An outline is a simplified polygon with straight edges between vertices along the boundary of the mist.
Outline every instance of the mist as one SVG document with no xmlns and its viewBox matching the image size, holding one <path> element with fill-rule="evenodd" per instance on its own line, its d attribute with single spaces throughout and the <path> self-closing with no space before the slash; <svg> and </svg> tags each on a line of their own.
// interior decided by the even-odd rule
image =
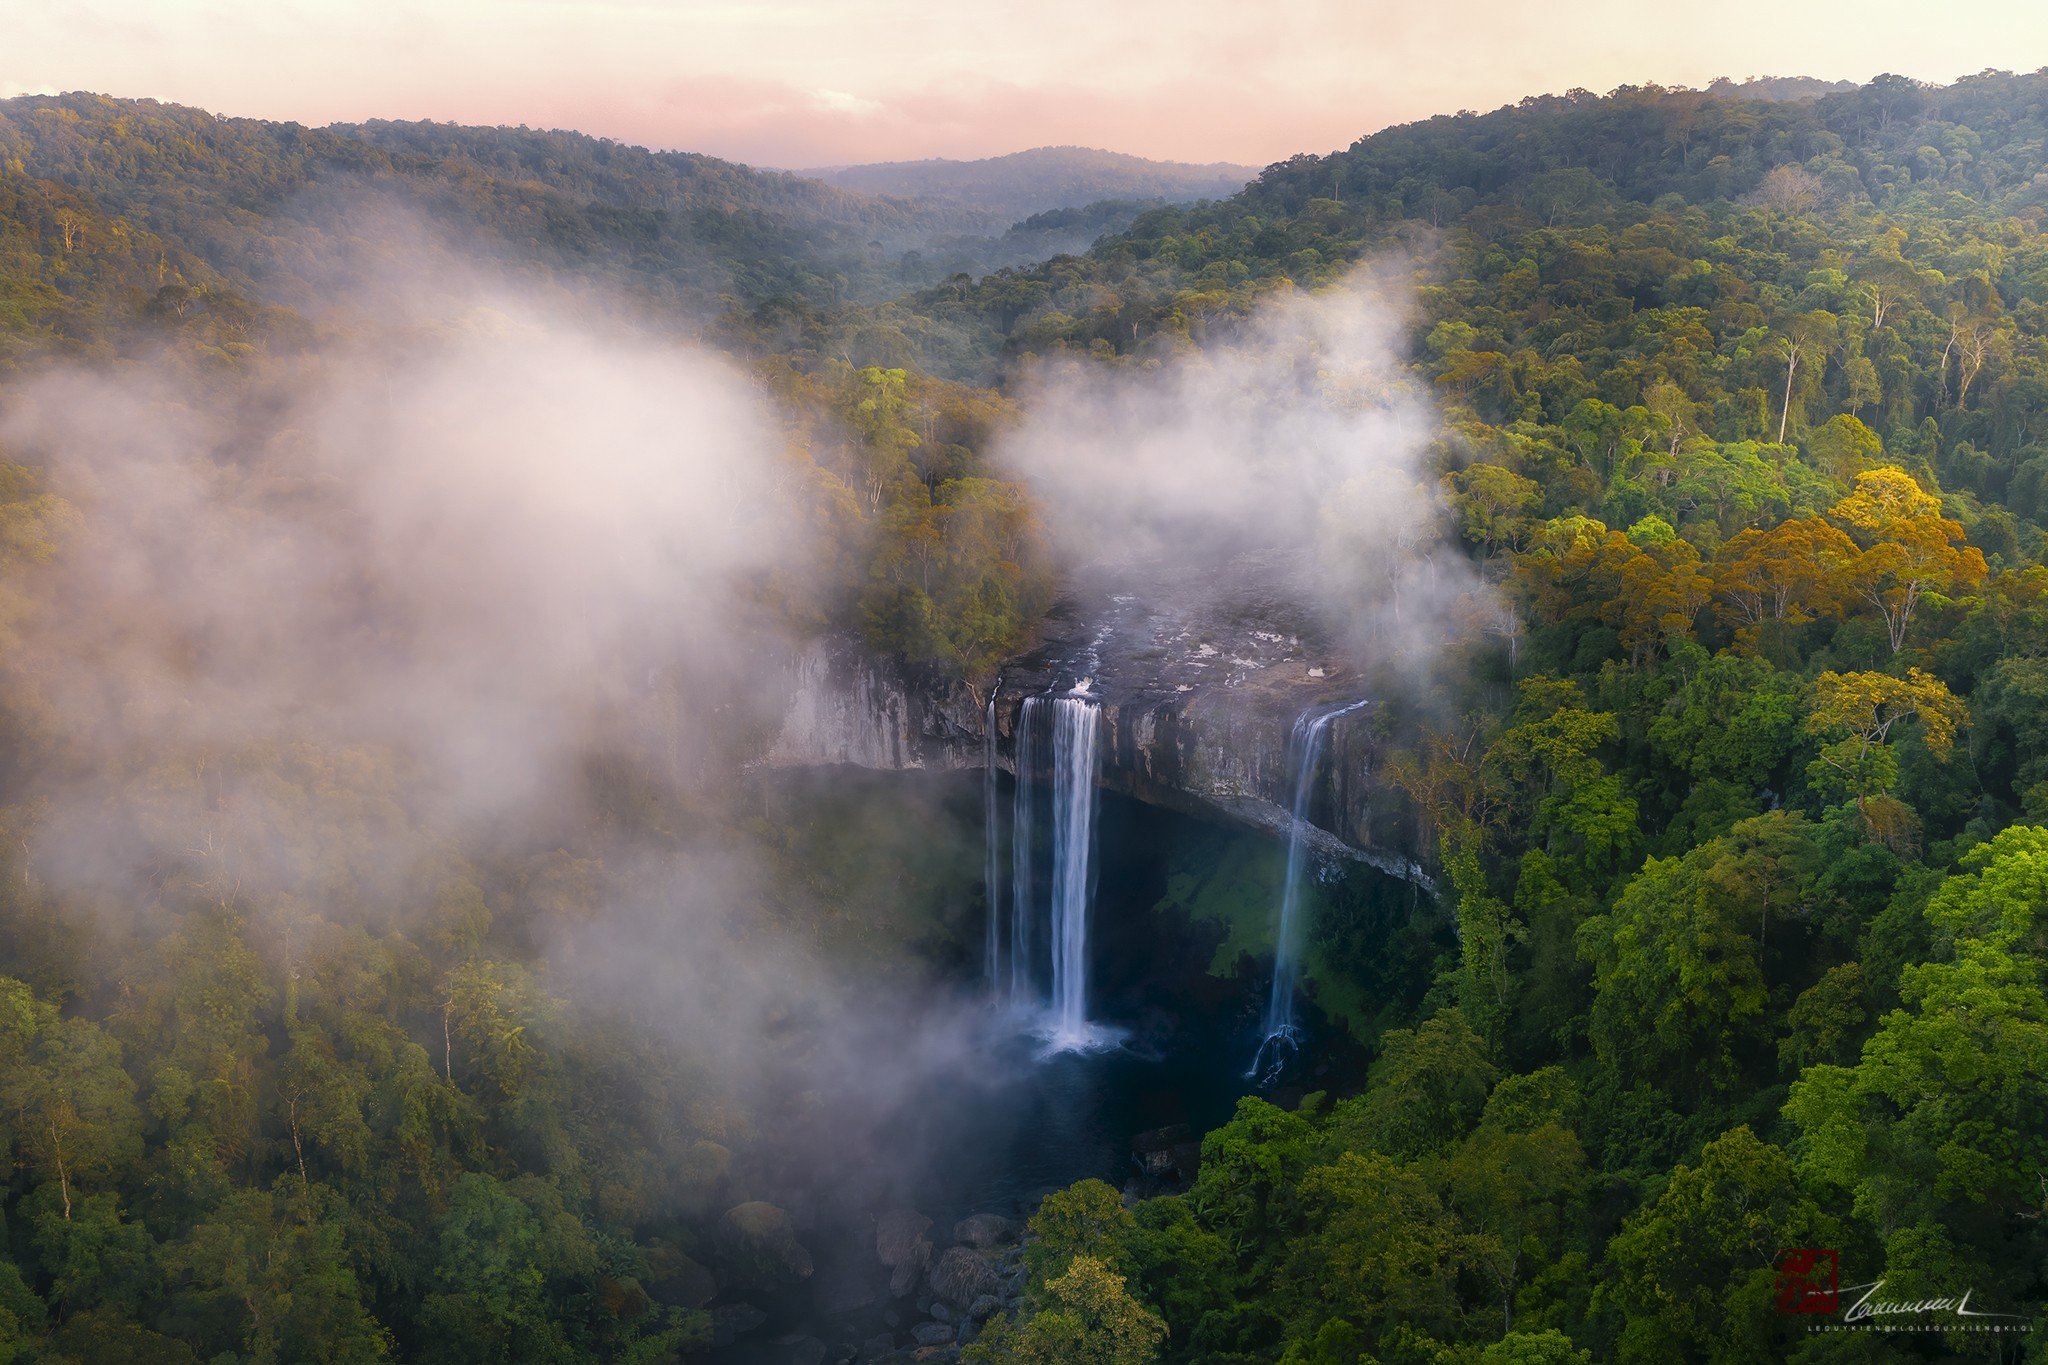
<svg viewBox="0 0 2048 1365">
<path fill-rule="evenodd" d="M 707 704 L 741 668 L 752 636 L 747 588 L 801 553 L 778 520 L 773 420 L 740 373 L 702 350 L 648 347 L 481 309 L 445 333 L 328 350 L 225 393 L 226 407 L 193 401 L 185 378 L 156 370 L 54 374 L 27 388 L 3 430 L 10 446 L 49 465 L 54 489 L 84 512 L 82 529 L 53 570 L 62 609 L 29 628 L 26 659 L 66 740 L 111 755 L 304 739 L 389 745 L 405 757 L 410 778 L 459 827 L 547 804 L 582 751 L 616 737 L 626 711 L 665 684 L 688 697 L 676 711 L 677 777 L 686 779 L 716 738 Z"/>
<path fill-rule="evenodd" d="M 862 959 L 828 943 L 828 906 L 774 845 L 755 761 L 789 706 L 787 666 L 804 641 L 785 605 L 828 587 L 804 525 L 799 425 L 746 370 L 700 344 L 619 324 L 595 325 L 588 295 L 563 300 L 459 272 L 425 280 L 336 277 L 312 343 L 237 371 L 171 358 L 53 369 L 17 389 L 0 440 L 74 510 L 5 665 L 40 739 L 19 761 L 40 804 L 29 859 L 56 897 L 109 932 L 157 937 L 191 904 L 234 910 L 283 974 L 304 918 L 418 936 L 447 934 L 446 906 L 473 901 L 516 931 L 573 1017 L 632 1040 L 694 1077 L 688 1100 L 621 1077 L 620 1101 L 676 1106 L 653 1125 L 677 1134 L 737 1132 L 775 1175 L 754 1186 L 845 1209 L 900 1196 L 922 1163 L 1001 1107 L 977 1103 L 1031 1064 L 993 1026 L 971 984 L 917 941 Z M 1401 367 L 1404 306 L 1379 275 L 1364 271 L 1334 291 L 1276 298 L 1225 340 L 1145 367 L 1049 364 L 1031 376 L 999 461 L 1035 488 L 1072 582 L 1143 583 L 1166 597 L 1220 593 L 1239 576 L 1275 581 L 1317 611 L 1333 638 L 1362 654 L 1427 664 L 1454 596 L 1473 588 L 1444 553 L 1427 461 L 1435 423 Z M 897 894 L 899 850 L 871 846 L 837 876 L 880 901 Z M 904 817 L 925 842 L 975 841 L 936 808 Z M 362 253 L 381 270 L 411 254 L 410 239 Z"/>
<path fill-rule="evenodd" d="M 1024 422 L 998 448 L 1001 463 L 1039 495 L 1050 534 L 1076 576 L 1106 586 L 1141 584 L 1152 593 L 1213 603 L 1250 579 L 1281 588 L 1315 611 L 1336 642 L 1362 658 L 1423 673 L 1450 635 L 1456 606 L 1482 590 L 1467 561 L 1449 546 L 1432 458 L 1439 431 L 1435 409 L 1405 370 L 1404 342 L 1412 306 L 1395 268 L 1369 263 L 1326 291 L 1276 293 L 1224 335 L 1141 364 L 1115 365 L 1065 359 L 1038 366 L 1023 391 Z"/>
<path fill-rule="evenodd" d="M 194 904 L 233 909 L 283 973 L 304 917 L 419 936 L 446 932 L 438 906 L 468 895 L 508 915 L 573 1013 L 672 1052 L 733 1114 L 832 1112 L 833 1132 L 779 1134 L 791 1162 L 891 1175 L 917 1158 L 862 1141 L 935 1077 L 962 1077 L 975 1039 L 968 1008 L 946 990 L 879 989 L 880 979 L 923 978 L 913 965 L 836 962 L 818 947 L 813 906 L 745 831 L 759 810 L 746 766 L 771 738 L 787 704 L 785 671 L 800 642 L 781 608 L 817 585 L 789 422 L 750 374 L 701 345 L 565 317 L 551 300 L 440 280 L 390 325 L 333 335 L 299 354 L 226 376 L 177 360 L 55 368 L 16 390 L 0 441 L 74 510 L 7 659 L 16 704 L 35 715 L 39 745 L 19 760 L 38 807 L 29 860 L 43 888 L 101 933 L 159 938 Z M 358 320 L 361 300 L 406 290 L 388 279 L 344 302 Z"/>
</svg>

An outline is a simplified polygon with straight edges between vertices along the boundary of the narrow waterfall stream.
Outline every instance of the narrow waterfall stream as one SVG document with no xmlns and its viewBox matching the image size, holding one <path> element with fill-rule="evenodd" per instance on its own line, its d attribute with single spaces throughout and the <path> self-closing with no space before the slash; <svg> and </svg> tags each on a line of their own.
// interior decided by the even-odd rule
<svg viewBox="0 0 2048 1365">
<path fill-rule="evenodd" d="M 1027 697 L 1021 702 L 1015 737 L 1015 786 L 1013 796 L 1011 853 L 1012 867 L 1012 894 L 1010 902 L 1010 945 L 1009 1000 L 1013 1007 L 1027 1007 L 1037 999 L 1032 964 L 1033 945 L 1032 924 L 1036 908 L 1034 865 L 1036 853 L 1034 818 L 1038 735 L 1035 721 L 1044 700 L 1038 697 Z M 992 824 L 989 831 L 992 842 L 996 832 Z"/>
<path fill-rule="evenodd" d="M 1005 986 L 1003 956 L 999 769 L 998 764 L 996 720 L 996 695 L 992 689 L 985 716 L 983 794 L 984 799 L 986 927 L 984 950 L 985 972 L 992 998 L 1001 999 Z"/>
<path fill-rule="evenodd" d="M 1332 722 L 1369 704 L 1361 700 L 1318 715 L 1308 711 L 1298 718 L 1290 734 L 1289 749 L 1293 778 L 1291 822 L 1270 995 L 1262 1027 L 1263 1038 L 1248 1075 L 1266 1084 L 1278 1080 L 1300 1048 L 1300 1031 L 1296 1013 L 1296 999 L 1300 985 L 1303 928 L 1300 923 L 1305 874 L 1309 861 L 1306 835 L 1320 758 Z"/>
<path fill-rule="evenodd" d="M 1111 1037 L 1088 1020 L 1089 932 L 1096 882 L 1096 829 L 1100 772 L 1099 707 L 1081 695 L 1024 697 L 1018 711 L 1014 743 L 1016 780 L 1008 820 L 1004 819 L 998 785 L 994 702 L 990 703 L 984 786 L 986 892 L 985 968 L 992 998 L 1030 1016 L 1032 1029 L 1044 1035 L 1052 1051 L 1085 1050 Z M 1004 826 L 1008 824 L 1009 876 L 1003 876 Z M 1048 815 L 1049 850 L 1040 832 L 1040 815 Z"/>
<path fill-rule="evenodd" d="M 1101 756 L 1097 738 L 1098 707 L 1083 698 L 1069 696 L 1056 699 L 1054 741 L 1054 875 L 1050 908 L 1052 955 L 1052 1014 L 1050 1040 L 1055 1051 L 1086 1047 L 1094 1040 L 1087 1019 L 1088 931 L 1095 886 L 1094 858 L 1096 795 Z"/>
</svg>

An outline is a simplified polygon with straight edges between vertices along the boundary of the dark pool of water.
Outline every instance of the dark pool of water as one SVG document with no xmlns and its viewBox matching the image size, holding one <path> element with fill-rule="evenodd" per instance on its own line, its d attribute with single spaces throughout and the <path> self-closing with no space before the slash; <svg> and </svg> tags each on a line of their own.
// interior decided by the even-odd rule
<svg viewBox="0 0 2048 1365">
<path fill-rule="evenodd" d="M 1182 1123 L 1198 1135 L 1228 1120 L 1239 1098 L 1255 1090 L 1244 1072 L 1258 1040 L 1249 1029 L 1155 1018 L 1125 1022 L 1120 1041 L 1090 1051 L 1049 1054 L 1024 1020 L 994 1014 L 970 1064 L 909 1096 L 882 1125 L 870 1170 L 838 1172 L 831 1183 L 858 1196 L 846 1201 L 816 1201 L 802 1231 L 817 1267 L 810 1281 L 750 1300 L 769 1315 L 769 1323 L 713 1357 L 722 1365 L 776 1365 L 790 1357 L 791 1337 L 816 1336 L 831 1345 L 857 1344 L 879 1331 L 900 1331 L 918 1317 L 912 1304 L 880 1297 L 855 1307 L 846 1301 L 871 1296 L 886 1275 L 874 1257 L 873 1216 L 890 1207 L 910 1207 L 932 1219 L 931 1239 L 943 1249 L 957 1220 L 988 1211 L 1022 1222 L 1045 1194 L 1091 1176 L 1119 1186 L 1138 1174 L 1130 1141 L 1137 1134 Z"/>
<path fill-rule="evenodd" d="M 874 1218 L 890 1208 L 910 1207 L 930 1218 L 933 1245 L 945 1248 L 955 1222 L 973 1213 L 995 1213 L 1021 1222 L 1047 1193 L 1093 1176 L 1120 1187 L 1138 1174 L 1131 1139 L 1150 1130 L 1185 1124 L 1195 1138 L 1227 1121 L 1241 1098 L 1259 1090 L 1247 1073 L 1259 1051 L 1266 981 L 1215 977 L 1208 971 L 1224 930 L 1153 909 L 1164 895 L 1166 852 L 1174 838 L 1247 838 L 1105 794 L 1100 825 L 1099 882 L 1090 957 L 1095 993 L 1090 1017 L 1116 1033 L 1116 1043 L 1086 1051 L 1048 1054 L 1030 1019 L 983 1006 L 960 1009 L 934 1003 L 931 1026 L 959 1034 L 960 1054 L 929 1070 L 879 1118 L 870 1114 L 859 1132 L 834 1133 L 829 1125 L 859 1105 L 824 1106 L 827 1134 L 788 1134 L 802 1160 L 782 1166 L 800 1179 L 762 1195 L 790 1207 L 817 1269 L 807 1282 L 747 1300 L 768 1314 L 768 1323 L 714 1357 L 722 1365 L 783 1365 L 797 1337 L 818 1337 L 835 1349 L 886 1330 L 901 1334 L 918 1319 L 914 1303 L 875 1294 L 888 1277 L 874 1254 Z M 1356 1051 L 1311 1013 L 1289 1082 L 1340 1083 Z M 964 957 L 955 967 L 955 988 L 969 999 L 980 990 L 979 973 Z M 962 943 L 980 943 L 980 925 L 965 924 L 958 933 Z"/>
</svg>

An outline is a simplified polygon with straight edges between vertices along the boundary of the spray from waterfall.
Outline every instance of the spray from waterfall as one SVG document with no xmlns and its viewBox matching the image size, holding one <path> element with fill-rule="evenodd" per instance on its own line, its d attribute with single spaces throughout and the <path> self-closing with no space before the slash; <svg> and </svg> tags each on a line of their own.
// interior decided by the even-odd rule
<svg viewBox="0 0 2048 1365">
<path fill-rule="evenodd" d="M 1092 1039 L 1087 1019 L 1088 926 L 1094 891 L 1094 847 L 1096 795 L 1100 756 L 1097 734 L 1098 708 L 1080 697 L 1061 697 L 1055 701 L 1054 760 L 1054 877 L 1051 904 L 1052 978 L 1053 1018 L 1050 1038 L 1055 1049 L 1086 1047 Z"/>
<path fill-rule="evenodd" d="M 1305 876 L 1309 859 L 1306 835 L 1317 770 L 1330 727 L 1338 718 L 1366 707 L 1367 701 L 1358 701 L 1318 715 L 1307 711 L 1296 720 L 1290 735 L 1289 750 L 1293 779 L 1291 822 L 1271 991 L 1262 1029 L 1263 1040 L 1248 1074 L 1266 1084 L 1278 1079 L 1299 1049 L 1300 1032 L 1296 1014 L 1296 998 L 1299 989 L 1302 928 L 1300 923 Z"/>
</svg>

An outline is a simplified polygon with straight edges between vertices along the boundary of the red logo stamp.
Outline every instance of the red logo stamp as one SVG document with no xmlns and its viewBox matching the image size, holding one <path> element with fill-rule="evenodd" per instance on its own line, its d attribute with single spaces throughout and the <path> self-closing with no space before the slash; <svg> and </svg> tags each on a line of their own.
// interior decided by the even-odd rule
<svg viewBox="0 0 2048 1365">
<path fill-rule="evenodd" d="M 1776 1306 L 1781 1313 L 1832 1316 L 1839 1311 L 1839 1253 L 1833 1249 L 1804 1248 L 1781 1251 L 1776 1262 L 1777 1279 Z"/>
</svg>

